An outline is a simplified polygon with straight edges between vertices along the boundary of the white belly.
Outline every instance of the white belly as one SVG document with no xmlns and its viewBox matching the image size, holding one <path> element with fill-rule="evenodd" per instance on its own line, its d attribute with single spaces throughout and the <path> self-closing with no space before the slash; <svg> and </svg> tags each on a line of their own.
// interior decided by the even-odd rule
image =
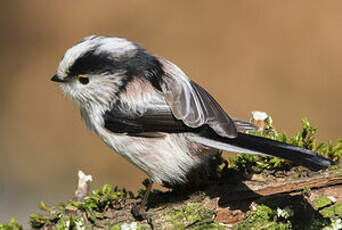
<svg viewBox="0 0 342 230">
<path fill-rule="evenodd" d="M 186 176 L 189 171 L 211 155 L 217 152 L 217 150 L 196 143 L 192 143 L 188 141 L 185 134 L 163 134 L 163 137 L 151 138 L 130 136 L 123 134 L 115 134 L 102 127 L 97 127 L 95 130 L 98 135 L 106 144 L 146 173 L 150 177 L 152 181 L 157 182 L 166 181 L 171 183 L 176 182 L 185 182 Z"/>
<path fill-rule="evenodd" d="M 106 144 L 117 152 L 122 156 L 142 170 L 148 175 L 153 182 L 160 182 L 165 181 L 170 183 L 181 182 L 185 182 L 187 173 L 192 169 L 207 159 L 213 154 L 217 153 L 217 149 L 205 146 L 188 140 L 187 135 L 191 135 L 184 133 L 174 134 L 162 133 L 161 137 L 153 138 L 129 136 L 130 135 L 114 133 L 103 127 L 102 109 L 95 108 L 91 114 L 93 115 L 89 117 L 89 112 L 81 109 L 81 114 L 87 125 L 90 130 L 94 130 L 97 134 Z"/>
</svg>

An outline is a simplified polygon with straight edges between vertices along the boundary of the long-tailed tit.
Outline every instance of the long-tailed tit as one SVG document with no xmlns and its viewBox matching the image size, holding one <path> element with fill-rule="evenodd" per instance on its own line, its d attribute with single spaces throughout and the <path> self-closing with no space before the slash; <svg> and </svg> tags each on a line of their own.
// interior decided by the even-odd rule
<svg viewBox="0 0 342 230">
<path fill-rule="evenodd" d="M 286 159 L 314 170 L 326 168 L 332 165 L 330 161 L 309 150 L 284 143 L 239 132 L 255 129 L 253 125 L 243 121 L 231 118 L 208 92 L 196 83 L 188 78 L 184 72 L 174 64 L 159 56 L 152 55 L 137 44 L 121 38 L 101 36 L 88 36 L 71 48 L 67 50 L 52 81 L 58 82 L 64 93 L 72 98 L 80 108 L 81 115 L 89 129 L 94 131 L 106 144 L 147 174 L 152 182 L 166 182 L 170 183 L 185 182 L 189 171 L 207 160 L 221 149 L 233 152 L 255 154 L 265 154 Z M 151 187 L 150 185 L 142 204 L 143 209 Z"/>
</svg>

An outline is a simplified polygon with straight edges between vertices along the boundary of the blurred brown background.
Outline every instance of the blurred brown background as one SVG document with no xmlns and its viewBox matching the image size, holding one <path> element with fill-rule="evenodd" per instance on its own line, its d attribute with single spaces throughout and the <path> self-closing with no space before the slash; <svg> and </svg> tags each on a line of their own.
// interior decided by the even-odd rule
<svg viewBox="0 0 342 230">
<path fill-rule="evenodd" d="M 81 169 L 93 175 L 95 181 L 91 187 L 95 188 L 105 183 L 116 184 L 133 190 L 139 188 L 144 175 L 102 143 L 94 134 L 86 130 L 76 105 L 63 95 L 56 85 L 49 81 L 65 51 L 83 37 L 90 34 L 101 34 L 124 37 L 139 43 L 151 52 L 168 58 L 184 70 L 189 76 L 207 89 L 232 116 L 248 120 L 252 110 L 266 111 L 272 116 L 278 129 L 293 134 L 300 126 L 300 119 L 306 115 L 312 124 L 319 127 L 319 138 L 324 141 L 331 139 L 335 141 L 341 134 L 342 34 L 342 1 L 336 1 L 171 1 L 144 0 L 96 1 L 47 1 L 43 0 L 1 1 L 0 11 L 0 45 L 0 157 L 0 221 L 8 221 L 11 215 L 24 224 L 32 211 L 36 211 L 40 200 L 53 204 L 72 197 L 77 181 L 77 171 Z"/>
</svg>

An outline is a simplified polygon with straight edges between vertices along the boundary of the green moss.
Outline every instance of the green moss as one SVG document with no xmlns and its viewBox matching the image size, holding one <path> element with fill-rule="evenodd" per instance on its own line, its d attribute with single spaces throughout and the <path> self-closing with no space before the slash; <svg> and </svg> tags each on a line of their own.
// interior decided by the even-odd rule
<svg viewBox="0 0 342 230">
<path fill-rule="evenodd" d="M 337 214 L 339 218 L 342 218 L 342 203 L 339 203 L 334 206 L 336 216 Z"/>
<path fill-rule="evenodd" d="M 121 226 L 120 225 L 116 225 L 114 226 L 113 226 L 109 229 L 112 230 L 121 230 Z"/>
<path fill-rule="evenodd" d="M 86 222 L 96 225 L 105 218 L 105 212 L 109 209 L 117 210 L 121 209 L 125 206 L 127 199 L 135 198 L 132 192 L 128 192 L 124 189 L 120 189 L 106 184 L 101 188 L 93 191 L 91 195 L 87 196 L 83 202 L 79 202 L 71 201 L 67 203 L 52 207 L 47 207 L 42 201 L 39 208 L 48 214 L 32 214 L 30 217 L 30 226 L 35 229 L 39 229 L 45 226 L 57 226 L 61 229 L 68 225 L 70 230 L 74 226 L 82 226 Z M 84 220 L 85 216 L 87 220 Z"/>
<path fill-rule="evenodd" d="M 167 213 L 167 222 L 169 222 L 169 229 L 192 229 L 194 230 L 215 229 L 222 230 L 227 228 L 225 226 L 213 222 L 213 212 L 205 209 L 201 203 L 188 203 L 181 208 L 173 209 Z"/>
<path fill-rule="evenodd" d="M 320 210 L 320 212 L 324 217 L 329 218 L 338 219 L 338 218 L 342 219 L 342 203 L 339 203 L 335 205 L 324 209 L 322 210 Z"/>
<path fill-rule="evenodd" d="M 310 229 L 314 230 L 323 228 L 331 225 L 331 220 L 323 216 L 317 211 L 311 208 L 310 204 L 300 196 L 292 197 L 285 195 L 273 195 L 275 196 L 264 197 L 258 200 L 259 205 L 257 205 L 254 211 L 249 211 L 245 220 L 236 226 L 236 229 L 242 230 L 245 229 L 280 229 L 284 230 L 291 229 Z"/>
<path fill-rule="evenodd" d="M 268 229 L 281 230 L 293 229 L 291 222 L 288 221 L 288 219 L 292 214 L 293 213 L 291 209 L 280 209 L 274 210 L 269 207 L 265 205 L 258 205 L 255 211 L 251 212 L 248 213 L 247 216 L 246 220 L 239 224 L 236 228 L 236 229 L 241 230 L 246 229 L 255 230 L 264 230 Z M 279 217 L 277 214 L 278 212 L 281 213 Z M 280 219 L 282 216 L 283 220 Z"/>
<path fill-rule="evenodd" d="M 10 218 L 12 219 L 8 222 L 10 223 L 4 224 L 0 223 L 0 230 L 23 230 L 23 226 L 16 222 L 17 221 L 13 218 Z"/>
<path fill-rule="evenodd" d="M 322 195 L 321 197 L 320 195 L 320 197 L 316 199 L 312 202 L 313 208 L 317 210 L 323 208 L 332 204 L 334 203 L 327 197 Z"/>
</svg>

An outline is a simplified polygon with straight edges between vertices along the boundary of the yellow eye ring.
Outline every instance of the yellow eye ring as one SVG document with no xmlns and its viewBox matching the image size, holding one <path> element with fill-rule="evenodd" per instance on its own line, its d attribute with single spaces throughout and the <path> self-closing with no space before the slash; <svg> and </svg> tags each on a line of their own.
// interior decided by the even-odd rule
<svg viewBox="0 0 342 230">
<path fill-rule="evenodd" d="M 88 78 L 88 76 L 86 75 L 78 75 L 78 79 L 83 78 Z"/>
<path fill-rule="evenodd" d="M 80 83 L 84 85 L 88 84 L 89 82 L 88 76 L 86 75 L 78 75 L 78 77 L 77 77 Z"/>
</svg>

